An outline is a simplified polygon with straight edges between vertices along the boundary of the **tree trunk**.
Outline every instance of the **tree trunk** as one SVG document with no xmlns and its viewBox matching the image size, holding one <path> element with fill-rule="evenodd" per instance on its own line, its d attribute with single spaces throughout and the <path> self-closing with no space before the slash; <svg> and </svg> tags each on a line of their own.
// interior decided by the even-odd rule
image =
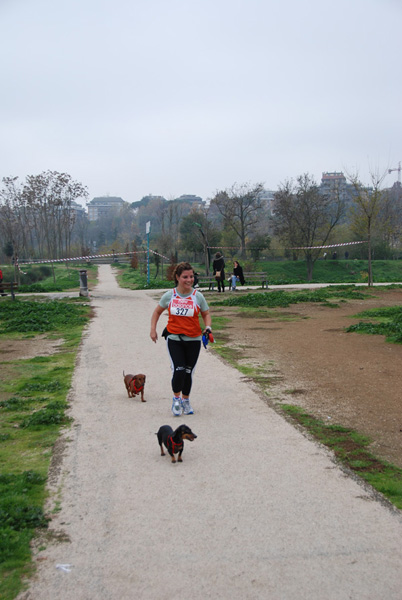
<svg viewBox="0 0 402 600">
<path fill-rule="evenodd" d="M 205 244 L 204 247 L 204 258 L 206 274 L 208 277 L 209 273 L 209 250 L 207 244 Z"/>
<path fill-rule="evenodd" d="M 240 254 L 242 258 L 246 258 L 246 251 L 245 236 L 243 232 L 241 238 Z"/>
<path fill-rule="evenodd" d="M 372 256 L 371 258 L 372 253 L 371 244 L 371 220 L 369 217 L 368 224 L 368 287 L 372 287 L 373 285 L 372 261 Z"/>
<path fill-rule="evenodd" d="M 306 257 L 307 267 L 307 281 L 310 282 L 312 281 L 313 277 L 313 270 L 314 264 L 311 255 L 307 255 Z"/>
</svg>

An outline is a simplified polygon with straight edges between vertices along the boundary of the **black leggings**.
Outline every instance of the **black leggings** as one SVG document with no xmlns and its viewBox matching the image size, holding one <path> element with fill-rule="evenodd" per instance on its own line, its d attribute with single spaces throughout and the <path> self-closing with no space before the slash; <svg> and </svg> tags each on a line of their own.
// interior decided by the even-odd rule
<svg viewBox="0 0 402 600">
<path fill-rule="evenodd" d="M 201 340 L 187 341 L 177 341 L 167 338 L 167 346 L 171 362 L 171 366 L 173 374 L 172 379 L 172 387 L 173 393 L 177 395 L 181 392 L 186 396 L 190 394 L 192 383 L 192 374 L 195 368 L 199 355 L 201 347 Z"/>
</svg>

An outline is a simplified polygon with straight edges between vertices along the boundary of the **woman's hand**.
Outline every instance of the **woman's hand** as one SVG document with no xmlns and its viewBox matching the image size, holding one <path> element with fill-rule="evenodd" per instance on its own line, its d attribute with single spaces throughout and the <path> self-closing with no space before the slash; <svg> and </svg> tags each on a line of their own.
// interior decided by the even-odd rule
<svg viewBox="0 0 402 600">
<path fill-rule="evenodd" d="M 155 344 L 158 338 L 156 328 L 160 315 L 162 314 L 165 309 L 158 305 L 155 309 L 152 315 L 151 320 L 151 322 L 150 337 Z"/>
</svg>

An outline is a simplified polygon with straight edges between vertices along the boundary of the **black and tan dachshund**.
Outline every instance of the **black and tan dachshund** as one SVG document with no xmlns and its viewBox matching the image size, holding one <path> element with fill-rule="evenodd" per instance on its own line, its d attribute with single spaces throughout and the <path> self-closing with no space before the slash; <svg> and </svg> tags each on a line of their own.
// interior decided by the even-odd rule
<svg viewBox="0 0 402 600">
<path fill-rule="evenodd" d="M 166 456 L 163 447 L 164 444 L 171 458 L 172 463 L 176 463 L 175 454 L 178 454 L 178 462 L 182 462 L 183 442 L 184 439 L 192 441 L 198 437 L 194 434 L 189 427 L 183 424 L 178 427 L 175 431 L 168 425 L 161 426 L 157 432 L 158 440 L 161 450 L 161 456 Z"/>
</svg>

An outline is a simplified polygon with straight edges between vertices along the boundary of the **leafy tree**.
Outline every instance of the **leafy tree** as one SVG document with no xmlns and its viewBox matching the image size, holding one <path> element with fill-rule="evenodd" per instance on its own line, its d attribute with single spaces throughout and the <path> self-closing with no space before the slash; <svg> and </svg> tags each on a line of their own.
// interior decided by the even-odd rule
<svg viewBox="0 0 402 600">
<path fill-rule="evenodd" d="M 263 189 L 263 185 L 259 183 L 254 185 L 248 184 L 235 184 L 230 188 L 222 191 L 218 191 L 211 201 L 212 205 L 216 206 L 222 216 L 224 217 L 225 225 L 233 230 L 239 239 L 240 243 L 240 253 L 244 257 L 246 248 L 246 239 L 248 235 L 254 231 L 261 217 L 262 202 L 260 196 Z"/>
<path fill-rule="evenodd" d="M 206 229 L 205 218 L 203 214 L 194 211 L 182 219 L 180 226 L 180 237 L 182 249 L 191 253 L 199 253 L 203 252 L 204 248 L 207 244 L 207 238 L 205 238 L 204 230 Z"/>
<path fill-rule="evenodd" d="M 11 259 L 11 258 L 14 254 L 14 248 L 12 242 L 8 241 L 3 247 L 3 251 L 6 257 Z"/>
<path fill-rule="evenodd" d="M 106 242 L 106 238 L 105 234 L 103 230 L 102 229 L 99 233 L 99 236 L 97 242 L 98 246 L 100 247 L 104 246 Z"/>
<path fill-rule="evenodd" d="M 260 255 L 261 251 L 270 247 L 271 240 L 268 235 L 260 234 L 255 234 L 250 240 L 248 246 L 250 247 L 250 251 L 251 255 L 255 261 L 259 260 Z"/>
<path fill-rule="evenodd" d="M 233 257 L 237 255 L 241 251 L 240 246 L 240 241 L 234 230 L 226 225 L 223 229 L 220 236 L 220 244 L 224 249 L 223 253 L 225 258 Z"/>
<path fill-rule="evenodd" d="M 313 270 L 315 262 L 321 253 L 321 249 L 315 247 L 325 245 L 329 240 L 331 233 L 338 223 L 345 211 L 345 204 L 336 188 L 329 195 L 323 195 L 312 177 L 308 173 L 297 177 L 296 184 L 289 180 L 279 188 L 274 197 L 274 212 L 273 219 L 275 232 L 281 241 L 290 246 L 292 250 L 298 248 L 304 254 L 307 265 L 307 280 L 311 281 L 313 277 Z"/>
<path fill-rule="evenodd" d="M 183 249 L 194 254 L 203 252 L 206 274 L 209 274 L 210 255 L 209 246 L 209 232 L 210 224 L 209 224 L 206 211 L 193 210 L 192 212 L 185 216 L 183 218 L 180 225 L 180 235 L 181 245 Z"/>
</svg>

